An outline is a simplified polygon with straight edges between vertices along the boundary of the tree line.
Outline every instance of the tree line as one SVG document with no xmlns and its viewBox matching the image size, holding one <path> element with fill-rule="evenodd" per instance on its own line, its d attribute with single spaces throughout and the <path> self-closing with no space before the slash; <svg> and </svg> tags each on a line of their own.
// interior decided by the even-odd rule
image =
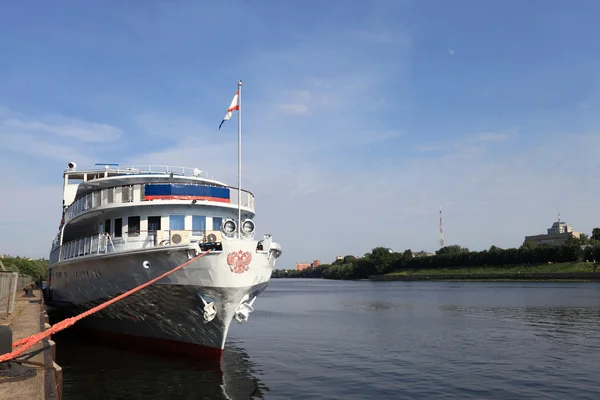
<svg viewBox="0 0 600 400">
<path fill-rule="evenodd" d="M 0 260 L 6 271 L 18 272 L 22 275 L 30 276 L 34 280 L 38 280 L 39 278 L 46 279 L 48 271 L 48 260 L 45 259 L 31 260 L 27 258 L 22 258 L 18 256 L 14 257 L 9 256 L 1 259 Z"/>
<path fill-rule="evenodd" d="M 340 258 L 329 264 L 323 264 L 315 268 L 310 267 L 301 271 L 293 270 L 274 270 L 273 278 L 315 278 L 338 279 L 365 279 L 372 275 L 381 275 L 394 271 L 445 268 L 474 267 L 496 267 L 500 266 L 571 262 L 600 262 L 600 228 L 594 228 L 591 236 L 581 234 L 580 238 L 569 238 L 564 245 L 556 245 L 544 244 L 536 245 L 530 241 L 526 241 L 518 248 L 502 249 L 496 246 L 491 246 L 489 250 L 477 251 L 471 251 L 467 248 L 457 245 L 446 246 L 438 250 L 432 256 L 423 252 L 413 253 L 409 248 L 403 252 L 396 252 L 384 247 L 376 247 L 370 252 L 359 258 L 349 255 Z"/>
</svg>

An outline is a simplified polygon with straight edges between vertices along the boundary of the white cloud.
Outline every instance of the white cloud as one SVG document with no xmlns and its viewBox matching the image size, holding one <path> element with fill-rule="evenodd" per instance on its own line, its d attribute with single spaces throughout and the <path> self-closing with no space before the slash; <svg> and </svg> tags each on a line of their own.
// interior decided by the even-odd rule
<svg viewBox="0 0 600 400">
<path fill-rule="evenodd" d="M 0 107 L 0 148 L 19 154 L 63 161 L 76 158 L 80 162 L 92 162 L 91 154 L 101 149 L 103 145 L 108 145 L 119 138 L 123 132 L 119 129 L 110 125 L 87 122 L 79 119 L 56 116 L 31 117 L 11 110 L 5 107 Z"/>
<path fill-rule="evenodd" d="M 3 173 L 3 186 L 5 190 L 0 197 L 0 234 L 5 239 L 0 246 L 0 253 L 36 257 L 47 257 L 52 239 L 56 235 L 61 213 L 62 195 L 62 173 L 67 162 L 74 161 L 81 165 L 92 165 L 95 157 L 101 155 L 105 145 L 111 150 L 112 142 L 121 135 L 121 130 L 109 125 L 88 122 L 77 119 L 58 116 L 39 116 L 33 117 L 16 112 L 0 106 L 0 169 Z"/>
<path fill-rule="evenodd" d="M 108 142 L 116 140 L 121 136 L 121 131 L 118 129 L 109 125 L 84 122 L 76 119 L 52 118 L 56 121 L 52 123 L 46 123 L 38 121 L 25 121 L 14 118 L 9 118 L 1 122 L 6 129 L 11 129 L 17 132 L 42 132 L 55 134 L 64 137 L 86 142 Z"/>
<path fill-rule="evenodd" d="M 0 246 L 0 253 L 13 255 L 28 256 L 36 258 L 49 256 L 51 243 L 58 230 L 60 220 L 62 199 L 62 181 L 61 176 L 57 175 L 55 184 L 36 179 L 36 170 L 24 169 L 20 172 L 11 161 L 4 158 L 0 161 L 0 170 L 13 172 L 4 174 L 2 184 L 5 189 L 0 197 L 0 232 L 2 239 Z M 31 167 L 31 163 L 19 163 L 19 165 L 23 164 Z M 37 174 L 38 179 L 41 174 Z"/>
<path fill-rule="evenodd" d="M 510 138 L 515 135 L 507 132 L 483 132 L 475 135 L 470 138 L 475 141 L 488 142 L 501 142 Z"/>
<path fill-rule="evenodd" d="M 276 104 L 277 111 L 278 111 L 284 114 L 299 115 L 304 115 L 308 114 L 308 109 L 307 105 L 303 104 L 278 104 L 277 106 Z"/>
<path fill-rule="evenodd" d="M 415 149 L 419 151 L 428 152 L 434 151 L 439 149 L 441 147 L 438 145 L 415 145 Z"/>
<path fill-rule="evenodd" d="M 284 247 L 284 254 L 278 266 L 291 268 L 297 260 L 316 259 L 331 261 L 337 254 L 361 254 L 380 244 L 396 249 L 436 250 L 438 238 L 438 211 L 440 203 L 444 208 L 446 242 L 457 243 L 476 249 L 488 248 L 492 243 L 503 247 L 519 246 L 524 236 L 544 229 L 550 225 L 558 210 L 577 230 L 590 231 L 596 222 L 589 217 L 594 205 L 589 200 L 600 194 L 598 182 L 580 173 L 581 169 L 593 167 L 587 161 L 600 147 L 599 135 L 590 134 L 545 136 L 544 144 L 514 143 L 513 152 L 498 153 L 495 147 L 499 140 L 505 140 L 505 134 L 466 135 L 449 150 L 434 158 L 399 157 L 392 163 L 367 165 L 370 159 L 366 154 L 336 169 L 330 157 L 310 157 L 311 145 L 297 142 L 286 146 L 286 141 L 276 141 L 277 131 L 261 131 L 264 136 L 255 137 L 245 136 L 243 186 L 256 194 L 258 232 L 271 232 Z M 155 161 L 214 167 L 222 179 L 232 184 L 236 183 L 235 141 L 206 149 L 183 138 L 179 143 L 137 161 Z M 378 133 L 353 132 L 344 145 L 351 146 L 363 139 L 373 138 L 403 140 L 395 131 Z M 329 154 L 345 151 L 340 146 L 342 133 L 336 132 L 330 140 L 324 138 Z M 547 168 L 549 154 L 559 154 L 561 162 L 551 169 Z M 573 147 L 567 153 L 562 152 L 567 142 Z M 323 136 L 328 132 L 319 129 L 315 134 Z"/>
<path fill-rule="evenodd" d="M 420 152 L 430 152 L 438 150 L 445 154 L 462 155 L 462 157 L 483 154 L 488 150 L 490 144 L 504 142 L 517 138 L 518 128 L 513 128 L 507 130 L 494 132 L 494 131 L 483 132 L 459 136 L 455 136 L 451 139 L 437 141 L 433 143 L 426 143 L 417 144 L 413 147 Z"/>
<path fill-rule="evenodd" d="M 330 261 L 338 254 L 363 254 L 379 244 L 398 250 L 435 250 L 438 238 L 438 208 L 443 205 L 445 237 L 447 244 L 458 243 L 474 249 L 488 248 L 492 243 L 504 247 L 520 245 L 524 236 L 544 230 L 551 224 L 557 212 L 577 230 L 589 233 L 598 223 L 593 199 L 600 195 L 600 178 L 589 172 L 598 169 L 597 153 L 600 149 L 600 134 L 538 135 L 543 139 L 514 144 L 512 152 L 498 153 L 495 147 L 503 135 L 465 135 L 459 146 L 436 157 L 398 157 L 393 163 L 369 165 L 367 154 L 354 156 L 355 162 L 334 168 L 332 155 L 354 144 L 341 143 L 338 136 L 325 141 L 329 156 L 310 157 L 311 145 L 299 141 L 287 146 L 285 140 L 276 141 L 278 130 L 258 130 L 245 136 L 243 186 L 256 194 L 258 233 L 270 232 L 284 246 L 284 253 L 278 267 L 292 267 L 296 261 L 315 259 Z M 172 115 L 164 117 L 155 114 L 137 119 L 142 128 L 156 127 L 155 134 L 169 128 L 185 134 L 177 135 L 162 148 L 147 154 L 139 153 L 123 161 L 140 164 L 173 164 L 207 169 L 225 182 L 235 185 L 237 145 L 235 136 L 224 132 L 216 138 L 213 129 L 205 128 L 201 122 Z M 11 196 L 3 196 L 0 202 L 0 230 L 14 238 L 28 237 L 26 243 L 16 239 L 4 243 L 1 251 L 46 257 L 49 244 L 54 235 L 60 212 L 60 185 L 31 186 L 36 171 L 5 182 L 11 189 Z M 363 138 L 404 140 L 398 131 L 356 131 L 351 137 L 357 144 Z M 42 152 L 31 137 L 13 145 L 15 150 L 28 144 L 32 152 Z M 63 148 L 52 148 L 47 153 L 60 153 L 53 159 L 64 161 Z M 0 166 L 5 170 L 16 170 L 5 158 Z M 328 130 L 318 129 L 311 138 L 324 136 Z M 27 233 L 33 223 L 38 225 L 33 235 Z"/>
</svg>

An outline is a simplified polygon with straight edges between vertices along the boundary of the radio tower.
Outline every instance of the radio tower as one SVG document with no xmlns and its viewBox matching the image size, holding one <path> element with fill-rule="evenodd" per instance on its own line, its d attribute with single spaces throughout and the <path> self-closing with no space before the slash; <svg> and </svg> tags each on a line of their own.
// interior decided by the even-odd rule
<svg viewBox="0 0 600 400">
<path fill-rule="evenodd" d="M 440 237 L 439 241 L 440 249 L 444 247 L 443 227 L 442 220 L 442 208 L 440 205 L 439 215 L 440 219 L 439 224 L 440 233 Z"/>
</svg>

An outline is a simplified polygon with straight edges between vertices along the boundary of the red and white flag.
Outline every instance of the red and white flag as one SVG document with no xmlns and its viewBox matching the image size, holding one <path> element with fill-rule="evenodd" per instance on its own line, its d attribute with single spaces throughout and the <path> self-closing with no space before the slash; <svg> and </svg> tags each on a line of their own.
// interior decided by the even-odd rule
<svg viewBox="0 0 600 400">
<path fill-rule="evenodd" d="M 219 126 L 219 131 L 221 127 L 221 126 L 225 121 L 230 119 L 234 110 L 239 110 L 239 100 L 238 102 L 239 94 L 239 90 L 237 90 L 229 108 L 228 109 L 224 118 Z"/>
</svg>

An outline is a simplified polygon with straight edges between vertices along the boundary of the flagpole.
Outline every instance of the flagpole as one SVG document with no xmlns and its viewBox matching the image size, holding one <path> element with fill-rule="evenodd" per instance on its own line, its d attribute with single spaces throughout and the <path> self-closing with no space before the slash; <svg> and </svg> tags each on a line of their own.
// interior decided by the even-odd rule
<svg viewBox="0 0 600 400">
<path fill-rule="evenodd" d="M 242 111 L 242 83 L 241 79 L 238 83 L 238 238 L 242 239 L 241 238 L 241 203 L 242 199 L 241 194 L 241 184 L 242 166 L 241 162 L 242 158 L 241 139 L 242 129 L 241 125 L 242 117 L 241 115 Z"/>
</svg>

